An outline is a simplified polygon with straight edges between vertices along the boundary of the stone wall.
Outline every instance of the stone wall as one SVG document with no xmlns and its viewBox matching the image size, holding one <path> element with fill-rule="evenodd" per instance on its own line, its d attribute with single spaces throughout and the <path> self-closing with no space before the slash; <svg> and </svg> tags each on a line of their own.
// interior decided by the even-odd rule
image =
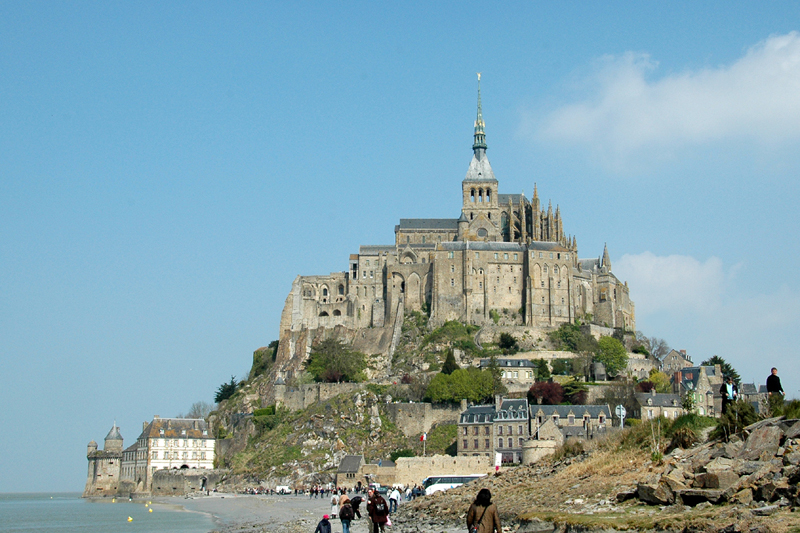
<svg viewBox="0 0 800 533">
<path fill-rule="evenodd" d="M 178 496 L 200 491 L 203 486 L 203 478 L 205 478 L 205 487 L 211 491 L 228 472 L 219 470 L 193 469 L 185 469 L 181 470 L 171 469 L 156 470 L 153 475 L 152 496 Z"/>
<path fill-rule="evenodd" d="M 457 457 L 438 455 L 423 457 L 397 458 L 395 472 L 395 483 L 405 485 L 420 484 L 427 476 L 443 474 L 463 475 L 472 474 L 491 474 L 493 470 L 493 464 L 488 456 L 461 456 Z"/>
<path fill-rule="evenodd" d="M 275 385 L 275 401 L 291 410 L 302 410 L 312 405 L 317 402 L 324 401 L 343 393 L 354 392 L 363 388 L 363 384 L 353 383 L 315 383 L 293 387 L 289 387 L 285 385 Z"/>
<path fill-rule="evenodd" d="M 427 403 L 391 403 L 382 406 L 390 420 L 398 426 L 406 437 L 418 437 L 424 432 L 428 432 L 433 426 L 444 423 L 457 423 L 462 409 L 457 405 L 434 405 Z"/>
</svg>

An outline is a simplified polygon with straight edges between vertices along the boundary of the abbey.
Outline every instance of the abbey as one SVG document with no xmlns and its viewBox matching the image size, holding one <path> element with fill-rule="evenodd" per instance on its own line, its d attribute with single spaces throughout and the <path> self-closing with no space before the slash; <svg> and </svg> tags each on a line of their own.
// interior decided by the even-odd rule
<svg viewBox="0 0 800 533">
<path fill-rule="evenodd" d="M 579 259 L 576 237 L 566 235 L 559 208 L 542 207 L 535 185 L 530 201 L 522 194 L 503 194 L 488 159 L 479 80 L 477 114 L 474 126 L 473 156 L 461 185 L 462 208 L 458 218 L 434 219 L 399 219 L 393 245 L 362 245 L 358 254 L 351 254 L 347 271 L 321 276 L 298 276 L 294 282 L 281 319 L 281 345 L 287 333 L 341 327 L 350 330 L 366 328 L 392 328 L 409 311 L 427 311 L 434 326 L 453 319 L 472 324 L 488 324 L 500 316 L 518 326 L 554 327 L 579 318 L 586 322 L 635 330 L 635 314 L 628 287 L 613 275 L 607 247 L 599 258 Z"/>
</svg>

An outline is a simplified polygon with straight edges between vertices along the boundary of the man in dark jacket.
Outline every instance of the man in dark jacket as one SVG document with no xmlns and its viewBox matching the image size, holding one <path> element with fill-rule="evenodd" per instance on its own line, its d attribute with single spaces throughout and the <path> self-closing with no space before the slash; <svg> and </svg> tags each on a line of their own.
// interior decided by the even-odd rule
<svg viewBox="0 0 800 533">
<path fill-rule="evenodd" d="M 771 374 L 767 377 L 766 384 L 767 391 L 769 396 L 776 394 L 785 395 L 784 391 L 782 387 L 780 379 L 777 374 L 778 374 L 777 368 L 773 367 L 771 370 Z"/>
<path fill-rule="evenodd" d="M 389 512 L 386 500 L 376 491 L 371 488 L 368 492 L 367 511 L 373 524 L 373 533 L 383 533 L 388 519 Z"/>
<path fill-rule="evenodd" d="M 360 519 L 362 518 L 360 512 L 359 508 L 361 503 L 364 499 L 362 497 L 357 495 L 353 497 L 350 501 L 352 507 L 355 515 L 356 516 Z"/>
</svg>

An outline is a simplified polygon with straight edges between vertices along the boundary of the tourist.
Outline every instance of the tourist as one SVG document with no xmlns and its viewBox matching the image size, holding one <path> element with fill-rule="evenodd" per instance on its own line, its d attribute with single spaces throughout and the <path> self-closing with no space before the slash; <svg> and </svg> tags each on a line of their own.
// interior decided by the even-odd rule
<svg viewBox="0 0 800 533">
<path fill-rule="evenodd" d="M 360 519 L 362 518 L 359 508 L 361 503 L 363 499 L 360 495 L 356 495 L 350 500 L 351 502 L 354 514 Z"/>
<path fill-rule="evenodd" d="M 325 514 L 322 519 L 319 523 L 318 523 L 314 533 L 331 533 L 332 529 L 331 525 L 329 521 L 329 515 Z"/>
<path fill-rule="evenodd" d="M 771 370 L 771 374 L 767 377 L 766 384 L 767 391 L 769 396 L 772 396 L 773 393 L 783 396 L 785 393 L 782 387 L 780 379 L 777 374 L 778 374 L 777 368 L 773 367 Z"/>
<path fill-rule="evenodd" d="M 466 521 L 469 533 L 502 533 L 502 529 L 499 514 L 496 506 L 491 501 L 491 494 L 489 489 L 484 488 L 479 491 L 475 500 L 471 505 L 467 513 Z"/>
<path fill-rule="evenodd" d="M 339 507 L 339 498 L 334 490 L 330 500 L 331 504 L 331 515 L 334 520 L 337 516 Z"/>
<path fill-rule="evenodd" d="M 341 521 L 343 533 L 350 533 L 350 525 L 351 521 L 354 517 L 354 511 L 349 499 L 346 494 L 341 496 L 340 500 L 339 517 Z"/>
<path fill-rule="evenodd" d="M 389 499 L 389 513 L 397 512 L 398 504 L 400 497 L 400 493 L 397 488 L 394 488 L 390 494 Z"/>
<path fill-rule="evenodd" d="M 373 524 L 372 533 L 384 533 L 385 527 L 388 521 L 389 512 L 387 503 L 383 497 L 374 489 L 368 489 L 367 512 Z"/>
<path fill-rule="evenodd" d="M 738 398 L 738 387 L 734 382 L 732 377 L 728 376 L 725 383 L 723 383 L 720 389 L 720 393 L 722 396 L 722 413 L 724 416 L 727 412 L 729 404 L 735 402 Z"/>
</svg>

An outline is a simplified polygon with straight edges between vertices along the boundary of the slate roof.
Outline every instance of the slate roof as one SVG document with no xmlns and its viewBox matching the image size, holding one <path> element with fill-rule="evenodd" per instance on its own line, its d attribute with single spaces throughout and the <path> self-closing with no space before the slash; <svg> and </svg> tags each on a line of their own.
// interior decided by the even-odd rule
<svg viewBox="0 0 800 533">
<path fill-rule="evenodd" d="M 513 205 L 517 205 L 521 203 L 521 199 L 523 198 L 523 194 L 505 194 L 497 193 L 498 204 L 500 205 L 507 206 L 510 198 Z"/>
<path fill-rule="evenodd" d="M 105 438 L 105 440 L 123 440 L 123 438 L 120 433 L 119 428 L 118 428 L 115 423 Z"/>
<path fill-rule="evenodd" d="M 758 393 L 758 389 L 754 383 L 741 383 L 739 386 L 739 390 L 740 394 L 745 394 L 749 395 Z"/>
<path fill-rule="evenodd" d="M 196 438 L 209 438 L 208 429 L 208 425 L 204 419 L 194 419 L 162 418 L 158 417 L 151 421 L 141 434 L 140 438 L 187 438 L 191 439 Z"/>
<path fill-rule="evenodd" d="M 359 248 L 359 255 L 378 255 L 385 252 L 388 253 L 393 253 L 396 249 L 396 245 L 361 245 Z"/>
<path fill-rule="evenodd" d="M 681 407 L 681 400 L 680 395 L 676 394 L 656 393 L 657 394 L 647 393 L 636 393 L 635 397 L 637 401 L 642 407 L 646 406 L 663 407 Z M 651 403 L 647 404 L 649 399 Z"/>
<path fill-rule="evenodd" d="M 546 405 L 530 404 L 530 416 L 535 419 L 540 409 L 546 418 L 551 418 L 556 412 L 560 418 L 568 417 L 571 412 L 577 418 L 582 418 L 584 414 L 588 412 L 591 418 L 596 419 L 602 413 L 607 419 L 611 418 L 610 408 L 606 405 Z"/>
<path fill-rule="evenodd" d="M 363 462 L 363 455 L 346 455 L 341 461 L 338 468 L 338 473 L 357 473 L 360 467 Z"/>
<path fill-rule="evenodd" d="M 530 368 L 535 366 L 532 361 L 525 359 L 495 359 L 499 367 L 524 368 Z M 480 367 L 485 368 L 489 366 L 491 361 L 490 359 L 480 359 Z"/>
<path fill-rule="evenodd" d="M 457 231 L 458 227 L 458 219 L 400 219 L 400 224 L 396 226 L 396 230 L 399 229 L 407 230 L 414 229 L 437 230 L 448 230 Z"/>
<path fill-rule="evenodd" d="M 497 181 L 494 175 L 490 164 L 487 157 L 483 157 L 479 160 L 475 154 L 471 161 L 464 181 Z"/>
<path fill-rule="evenodd" d="M 495 405 L 480 405 L 478 406 L 469 406 L 460 416 L 460 423 L 489 423 L 493 422 L 495 411 Z"/>
</svg>

